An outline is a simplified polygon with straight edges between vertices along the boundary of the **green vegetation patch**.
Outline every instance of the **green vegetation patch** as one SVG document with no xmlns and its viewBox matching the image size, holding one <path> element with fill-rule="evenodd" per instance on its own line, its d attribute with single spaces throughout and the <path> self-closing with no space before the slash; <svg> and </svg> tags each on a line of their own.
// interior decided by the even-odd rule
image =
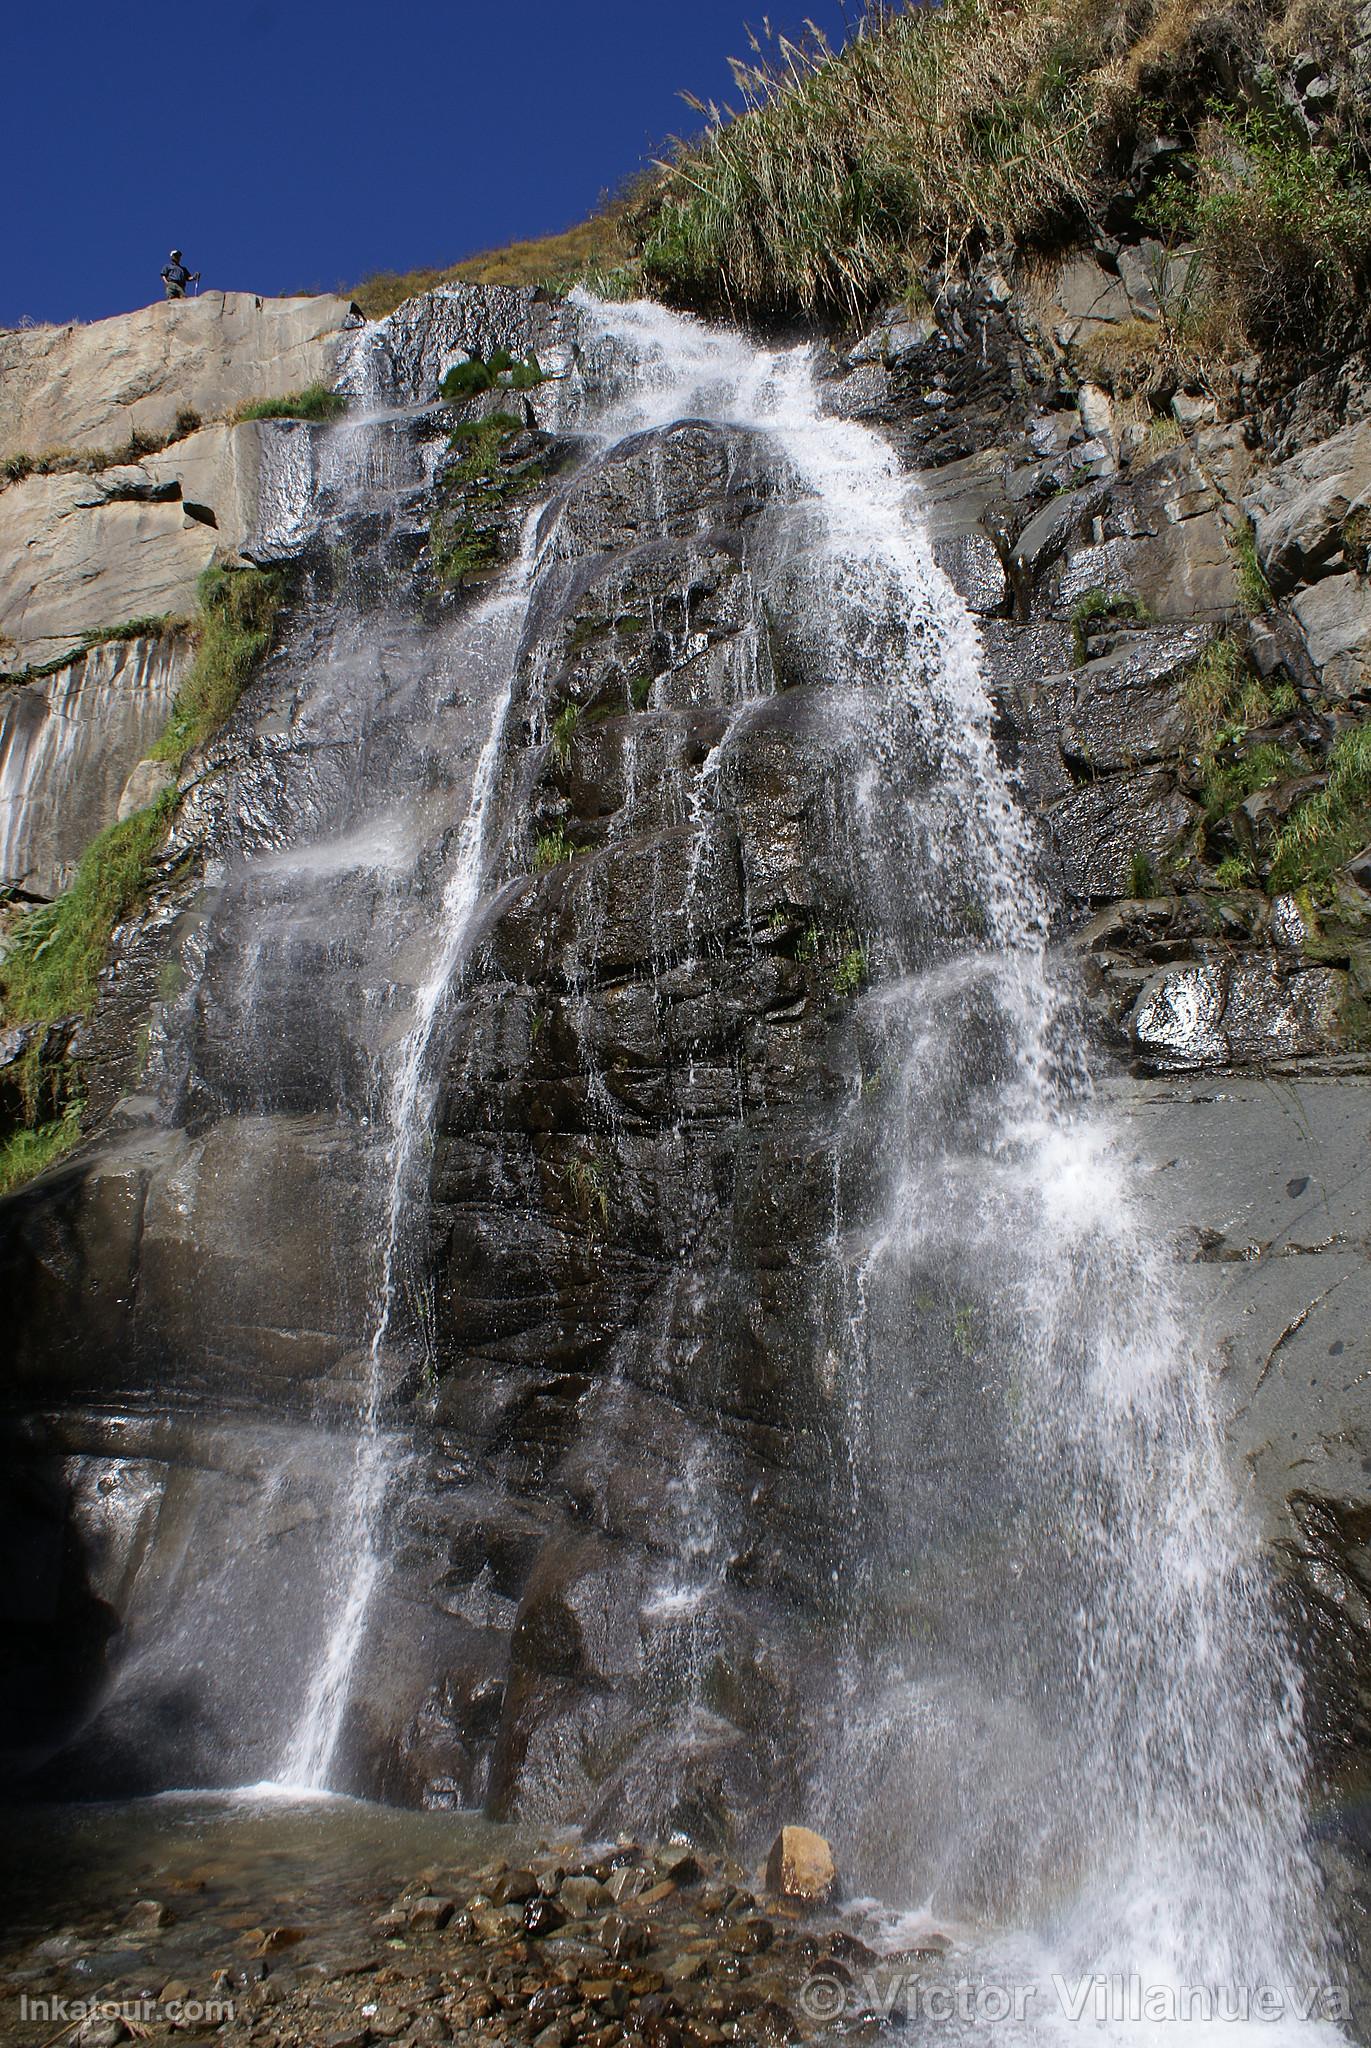
<svg viewBox="0 0 1371 2048">
<path fill-rule="evenodd" d="M 457 457 L 444 471 L 439 486 L 439 501 L 430 528 L 430 556 L 439 579 L 451 586 L 494 569 L 501 560 L 505 545 L 503 515 L 508 505 L 538 485 L 547 475 L 546 465 L 538 458 L 510 462 L 511 442 L 525 430 L 523 420 L 511 413 L 499 412 L 457 423 L 449 442 Z"/>
<path fill-rule="evenodd" d="M 150 757 L 177 767 L 222 724 L 235 707 L 252 670 L 271 648 L 279 614 L 288 597 L 288 580 L 284 570 L 230 569 L 213 565 L 202 573 L 198 586 L 200 609 L 197 646 L 189 670 L 177 694 L 168 725 L 153 747 Z"/>
<path fill-rule="evenodd" d="M 1127 396 L 1151 384 L 1157 354 L 1231 358 L 1279 342 L 1307 357 L 1366 333 L 1371 292 L 1371 122 L 1347 93 L 1314 140 L 1283 102 L 1295 49 L 1345 74 L 1353 13 L 1346 0 L 1281 10 L 1198 5 L 1192 0 L 1129 8 L 1089 6 L 1088 0 L 947 0 L 937 7 L 870 3 L 856 32 L 836 54 L 812 27 L 797 41 L 768 32 L 734 68 L 734 106 L 694 104 L 707 123 L 698 140 L 676 145 L 659 182 L 628 213 L 648 282 L 659 294 L 736 313 L 864 316 L 873 305 L 901 297 L 916 276 L 992 252 L 1003 265 L 1143 227 L 1197 256 L 1183 285 L 1174 278 L 1151 339 L 1139 327 L 1094 344 L 1109 387 Z M 1122 172 L 1156 141 L 1180 167 L 1138 206 Z"/>
<path fill-rule="evenodd" d="M 1263 741 L 1240 752 L 1231 760 L 1215 767 L 1204 784 L 1203 793 L 1207 817 L 1213 821 L 1231 813 L 1249 797 L 1265 789 L 1275 787 L 1301 772 L 1301 764 L 1281 745 L 1272 741 Z"/>
<path fill-rule="evenodd" d="M 73 648 L 41 664 L 32 664 L 19 671 L 0 672 L 0 683 L 11 685 L 30 683 L 57 673 L 79 660 L 94 647 L 106 644 L 127 642 L 144 638 L 164 638 L 189 629 L 192 621 L 177 613 L 145 616 L 88 631 Z"/>
<path fill-rule="evenodd" d="M 553 753 L 559 765 L 565 767 L 569 762 L 574 738 L 580 714 L 576 703 L 568 703 L 563 705 L 553 720 L 551 727 L 551 744 Z"/>
<path fill-rule="evenodd" d="M 568 834 L 561 824 L 537 837 L 534 850 L 534 872 L 545 872 L 574 858 L 581 849 Z"/>
<path fill-rule="evenodd" d="M 1230 545 L 1233 556 L 1240 604 L 1248 617 L 1258 617 L 1269 609 L 1273 602 L 1273 592 L 1258 559 L 1254 530 L 1250 521 L 1243 517 L 1237 524 L 1230 537 Z"/>
<path fill-rule="evenodd" d="M 17 924 L 0 967 L 0 993 L 6 1023 L 48 1022 L 88 1012 L 94 1003 L 113 932 L 145 898 L 176 802 L 175 790 L 167 790 L 153 805 L 105 829 L 86 849 L 69 890 L 53 902 L 29 910 Z"/>
<path fill-rule="evenodd" d="M 1078 667 L 1087 659 L 1089 638 L 1093 632 L 1111 624 L 1142 624 L 1147 622 L 1151 615 L 1143 601 L 1132 592 L 1111 592 L 1096 587 L 1082 597 L 1073 608 L 1070 617 L 1074 658 Z"/>
<path fill-rule="evenodd" d="M 340 417 L 347 409 L 347 398 L 317 382 L 295 393 L 249 401 L 235 410 L 232 416 L 234 423 L 268 420 L 299 420 L 323 423 Z"/>
<path fill-rule="evenodd" d="M 592 1235 L 608 1227 L 610 1217 L 610 1175 L 605 1163 L 597 1157 L 574 1161 L 560 1171 L 577 1212 Z"/>
<path fill-rule="evenodd" d="M 641 289 L 639 271 L 624 228 L 629 199 L 625 194 L 601 206 L 591 217 L 560 233 L 514 242 L 446 266 L 418 268 L 402 273 L 391 270 L 375 273 L 356 286 L 344 289 L 368 319 L 381 318 L 407 299 L 444 284 L 461 281 L 485 285 L 541 286 L 561 293 L 580 283 L 604 297 L 618 296 L 617 285 L 627 297 Z"/>
<path fill-rule="evenodd" d="M 1299 708 L 1299 699 L 1290 683 L 1265 683 L 1251 671 L 1234 640 L 1225 634 L 1212 642 L 1191 668 L 1182 692 L 1195 751 L 1196 769 L 1207 816 L 1212 823 L 1231 812 L 1249 796 L 1301 772 L 1304 765 L 1286 747 L 1270 738 L 1248 745 L 1249 736 L 1292 716 Z"/>
<path fill-rule="evenodd" d="M 57 447 L 35 454 L 17 452 L 0 459 L 0 489 L 35 475 L 43 476 L 69 473 L 98 474 L 111 467 L 136 463 L 148 455 L 156 454 L 198 430 L 202 423 L 200 415 L 190 407 L 178 412 L 173 430 L 162 435 L 138 428 L 132 430 L 127 441 L 109 449 L 77 449 Z"/>
<path fill-rule="evenodd" d="M 75 1100 L 69 1102 L 61 1115 L 34 1127 L 24 1127 L 12 1132 L 0 1145 L 0 1196 L 6 1195 L 41 1172 L 75 1148 L 81 1138 L 81 1104 Z"/>
<path fill-rule="evenodd" d="M 849 945 L 843 952 L 835 967 L 832 978 L 833 992 L 840 997 L 851 997 L 858 993 L 868 979 L 868 961 L 865 949 L 859 945 Z"/>
<path fill-rule="evenodd" d="M 781 36 L 765 49 L 753 38 L 756 62 L 733 65 L 743 109 L 738 116 L 696 103 L 710 123 L 697 145 L 679 148 L 661 190 L 644 209 L 643 270 L 659 288 L 755 311 L 839 309 L 855 313 L 877 296 L 899 296 L 911 277 L 920 237 L 930 238 L 953 255 L 968 243 L 1049 240 L 1088 213 L 1102 153 L 1101 96 L 1093 75 L 1107 48 L 1109 19 L 1079 3 L 1008 6 L 1001 0 L 949 0 L 940 9 L 869 10 L 858 35 L 835 55 L 815 30 L 800 45 Z"/>
<path fill-rule="evenodd" d="M 146 808 L 107 827 L 88 845 L 68 890 L 53 902 L 31 908 L 15 922 L 0 967 L 0 1020 L 4 1025 L 53 1024 L 91 1012 L 114 932 L 140 909 L 157 877 L 179 792 L 173 785 Z M 284 571 L 207 569 L 201 577 L 198 646 L 167 726 L 151 754 L 174 768 L 234 709 L 252 667 L 268 650 L 288 587 Z M 19 1078 L 24 1104 L 24 1124 L 0 1143 L 0 1194 L 31 1177 L 79 1142 L 82 1105 L 80 1072 L 70 1056 L 50 1061 L 37 1049 L 24 1061 Z M 151 629 L 168 630 L 169 620 L 139 619 L 91 636 L 91 641 L 142 637 Z"/>
<path fill-rule="evenodd" d="M 506 349 L 498 348 L 487 358 L 473 357 L 451 368 L 440 382 L 439 395 L 448 402 L 459 402 L 495 389 L 515 391 L 529 391 L 548 379 L 548 374 L 543 370 L 535 353 L 517 359 Z"/>
<path fill-rule="evenodd" d="M 1218 307 L 1228 314 L 1234 344 L 1307 346 L 1311 336 L 1347 337 L 1364 324 L 1371 269 L 1371 178 L 1347 141 L 1324 141 L 1315 147 L 1301 124 L 1282 106 L 1241 110 L 1220 105 L 1201 131 L 1198 146 L 1182 170 L 1165 179 L 1146 211 L 1147 223 L 1176 242 L 1196 245 L 1206 263 Z"/>
<path fill-rule="evenodd" d="M 1278 891 L 1325 884 L 1342 864 L 1371 842 L 1371 720 L 1341 735 L 1330 750 L 1325 788 L 1299 802 L 1277 835 L 1272 849 L 1271 884 Z"/>
</svg>

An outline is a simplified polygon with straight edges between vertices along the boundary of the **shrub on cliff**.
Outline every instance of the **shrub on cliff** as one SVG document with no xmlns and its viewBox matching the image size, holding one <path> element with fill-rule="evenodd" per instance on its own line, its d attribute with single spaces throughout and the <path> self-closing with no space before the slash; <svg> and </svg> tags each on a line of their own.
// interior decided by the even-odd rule
<svg viewBox="0 0 1371 2048">
<path fill-rule="evenodd" d="M 1258 346 L 1300 345 L 1317 333 L 1330 342 L 1352 339 L 1364 320 L 1371 281 L 1371 187 L 1350 144 L 1331 142 L 1316 148 L 1291 114 L 1261 109 L 1241 115 L 1223 110 L 1205 124 L 1185 174 L 1172 173 L 1147 209 L 1151 223 L 1178 239 L 1195 244 L 1206 259 L 1217 303 L 1228 311 L 1228 330 L 1237 340 Z"/>
<path fill-rule="evenodd" d="M 346 411 L 347 399 L 323 384 L 317 382 L 299 391 L 278 397 L 250 401 L 237 408 L 232 417 L 235 422 L 282 420 L 300 420 L 319 423 L 335 420 Z"/>
<path fill-rule="evenodd" d="M 191 666 L 177 694 L 170 720 L 151 751 L 151 758 L 177 766 L 225 720 L 236 704 L 250 673 L 271 646 L 277 617 L 286 597 L 286 579 L 283 571 L 210 567 L 203 572 L 199 585 L 200 612 L 197 628 L 198 640 Z"/>
<path fill-rule="evenodd" d="M 0 967 L 0 1025 L 53 1025 L 90 1013 L 115 931 L 141 907 L 158 876 L 178 796 L 174 781 L 154 802 L 103 830 L 85 850 L 69 888 L 54 901 L 27 910 L 13 925 Z M 203 743 L 233 709 L 252 670 L 269 649 L 287 590 L 284 572 L 209 568 L 200 579 L 196 649 L 167 726 L 150 754 L 175 771 L 192 748 Z M 69 1054 L 52 1061 L 37 1037 L 23 1071 L 24 1125 L 0 1142 L 0 1194 L 57 1158 L 79 1140 L 81 1081 L 78 1065 Z"/>
<path fill-rule="evenodd" d="M 165 837 L 176 793 L 169 789 L 155 804 L 105 829 L 86 849 L 69 890 L 53 902 L 31 910 L 19 923 L 0 967 L 0 995 L 6 1024 L 52 1021 L 88 1011 L 93 1004 L 112 932 L 142 900 L 146 892 L 153 860 Z"/>
</svg>

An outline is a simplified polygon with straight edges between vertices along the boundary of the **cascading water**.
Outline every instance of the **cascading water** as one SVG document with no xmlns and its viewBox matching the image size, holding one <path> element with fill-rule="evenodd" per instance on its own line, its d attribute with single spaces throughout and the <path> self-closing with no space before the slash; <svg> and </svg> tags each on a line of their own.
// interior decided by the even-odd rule
<svg viewBox="0 0 1371 2048">
<path fill-rule="evenodd" d="M 875 1861 L 895 1893 L 914 1880 L 916 1901 L 1038 1930 L 1059 1969 L 1136 1974 L 1150 1987 L 1318 1986 L 1327 1967 L 1302 1816 L 1298 1678 L 1276 1624 L 1255 1538 L 1225 1476 L 1205 1354 L 1185 1328 L 1109 1131 L 1089 1103 L 1069 1002 L 1048 954 L 1048 902 L 1035 879 L 1031 836 L 996 757 L 975 629 L 924 540 L 916 489 L 872 432 L 826 416 L 808 353 L 768 354 L 650 306 L 586 309 L 635 369 L 613 421 L 619 432 L 695 415 L 764 432 L 811 507 L 807 619 L 841 735 L 850 859 L 865 898 L 862 942 L 878 971 L 863 1022 L 882 1088 L 878 1130 L 888 1168 L 875 1223 L 839 1225 L 834 1247 L 847 1297 L 840 1367 L 850 1416 L 854 1547 L 843 1569 L 848 1645 L 834 1736 L 812 1789 L 842 1841 L 885 1841 Z M 978 1459 L 999 1527 L 988 1527 L 972 1479 Z M 912 1573 L 929 1584 L 912 1600 L 897 1582 Z M 930 1345 L 919 1328 L 944 1315 L 948 1325 Z"/>
<path fill-rule="evenodd" d="M 430 1055 L 436 1025 L 466 944 L 479 895 L 488 811 L 495 786 L 515 676 L 511 647 L 507 660 L 508 680 L 477 763 L 468 804 L 439 911 L 437 947 L 430 972 L 415 996 L 413 1020 L 396 1055 L 386 1092 L 389 1138 L 381 1268 L 367 1353 L 354 1469 L 334 1571 L 334 1617 L 279 1774 L 283 1783 L 310 1789 L 326 1789 L 348 1699 L 348 1690 L 367 1610 L 383 1562 L 378 1546 L 393 1447 L 382 1426 L 387 1385 L 387 1344 L 406 1278 L 407 1227 L 416 1189 L 415 1172 L 428 1130 L 435 1082 Z M 497 594 L 470 616 L 470 633 L 507 647 L 510 625 L 521 620 L 532 572 L 536 520 L 530 519 L 520 560 Z"/>
<path fill-rule="evenodd" d="M 232 1443 L 231 1461 L 251 1482 L 241 1540 L 205 1527 L 157 1596 L 157 1619 L 120 1663 L 98 1739 L 136 1752 L 145 1715 L 166 1725 L 169 1696 L 187 1736 L 171 1765 L 180 1783 L 267 1782 L 317 1792 L 336 1783 L 336 1751 L 371 1599 L 387 1564 L 381 1532 L 393 1480 L 413 1453 L 396 1387 L 423 1379 L 421 1211 L 413 1201 L 434 1079 L 427 1053 L 474 909 L 534 555 L 534 537 L 486 597 L 454 617 L 426 610 L 415 574 L 444 437 L 429 408 L 372 405 L 323 432 L 287 427 L 268 446 L 259 559 L 314 535 L 296 628 L 278 666 L 278 696 L 228 778 L 201 785 L 216 843 L 206 915 L 188 925 L 186 987 L 161 1020 L 150 1070 L 163 1120 L 207 1128 L 220 1165 L 186 1173 L 183 1198 L 209 1241 L 225 1231 L 223 1203 L 247 1200 L 267 1256 L 315 1185 L 325 1204 L 291 1282 L 308 1349 L 279 1420 Z M 222 1340 L 259 1369 L 273 1335 L 241 1307 Z M 252 1282 L 230 1285 L 242 1305 Z"/>
<path fill-rule="evenodd" d="M 653 1538 L 634 1619 L 646 1688 L 632 1734 L 654 1779 L 716 1736 L 738 1585 L 783 1579 L 786 1543 L 821 1584 L 784 1587 L 792 1663 L 821 1666 L 828 1703 L 788 1739 L 809 1815 L 830 1831 L 853 1878 L 894 1904 L 961 1920 L 979 1968 L 1033 1978 L 1137 1971 L 1150 1985 L 1314 1984 L 1324 1966 L 1301 1804 L 1299 1693 L 1249 1527 L 1225 1479 L 1204 1351 L 1184 1326 L 1110 1130 L 1092 1108 L 1068 989 L 1055 972 L 1031 836 L 996 756 L 976 633 L 925 541 L 918 491 L 874 433 L 828 416 L 810 354 L 768 351 L 655 308 L 579 300 L 579 367 L 545 417 L 577 429 L 583 453 L 486 604 L 424 611 L 416 575 L 444 422 L 377 408 L 322 437 L 284 429 L 279 528 L 298 540 L 324 504 L 331 573 L 264 705 L 206 915 L 189 942 L 196 969 L 159 1052 L 169 1119 L 209 1134 L 171 1183 L 183 1214 L 248 1184 L 255 1227 L 322 1181 L 350 1226 L 311 1245 L 310 1306 L 287 1330 L 242 1308 L 236 1268 L 224 1354 L 268 1380 L 283 1352 L 305 1385 L 303 1426 L 261 1455 L 268 1543 L 295 1543 L 291 1579 L 265 1544 L 247 1585 L 216 1551 L 158 1650 L 163 1668 L 205 1676 L 192 1704 L 230 1772 L 312 1788 L 355 1783 L 346 1728 L 365 1708 L 363 1669 L 408 1635 L 380 1597 L 403 1518 L 397 1472 L 415 1473 L 429 1223 L 442 1173 L 440 1087 L 460 1105 L 464 1071 L 446 1026 L 481 975 L 478 909 L 502 874 L 527 925 L 489 974 L 510 1017 L 545 1001 L 571 1045 L 569 1083 L 538 1102 L 547 1148 L 521 1183 L 494 1110 L 453 1178 L 486 1229 L 494 1180 L 531 1236 L 577 1174 L 596 1261 L 612 1198 L 582 1140 L 643 1149 L 644 1216 L 664 1186 L 685 1212 L 633 1269 L 658 1265 L 604 1351 L 580 1344 L 575 1317 L 611 1323 L 590 1283 L 527 1289 L 509 1320 L 488 1286 L 472 1376 L 538 1390 L 472 1450 L 457 1389 L 444 1412 L 434 1541 L 411 1577 L 453 1625 L 387 1727 L 393 1754 L 452 1645 L 494 1658 L 480 1603 L 504 1611 L 496 1718 L 532 1554 L 562 1566 L 549 1495 L 576 1502 L 569 1552 L 597 1548 L 619 1459 L 649 1411 L 679 1431 L 665 1513 L 620 1489 Z M 727 1148 L 771 1083 L 717 1057 L 708 1016 L 726 943 L 763 957 L 771 918 L 787 933 L 800 957 L 818 958 L 848 1007 L 811 1123 L 777 1083 L 776 1182 L 818 1163 L 828 1234 L 785 1272 L 802 1311 L 780 1327 L 813 1341 L 826 1437 L 804 1472 L 819 1511 L 777 1510 L 783 1538 L 748 1555 L 776 1469 L 736 1451 L 753 1416 L 720 1362 L 720 1328 L 744 1322 L 761 1263 L 729 1265 L 739 1161 Z M 606 524 L 640 550 L 708 523 L 671 472 L 705 438 L 746 503 L 719 554 L 765 572 L 770 613 L 731 614 L 712 668 L 687 544 L 651 590 L 666 655 L 620 713 L 622 802 L 593 792 L 599 842 L 543 874 L 528 811 L 558 737 L 555 717 Z M 730 837 L 780 696 L 795 690 L 824 770 L 803 795 L 843 907 L 833 912 L 793 862 L 764 900 L 756 847 Z M 597 1052 L 605 982 L 676 1031 L 658 1105 L 645 1085 L 624 1113 Z M 581 1468 L 496 1499 L 505 1457 L 549 1385 L 562 1403 L 544 1434 L 584 1425 Z M 645 904 L 647 956 L 625 944 L 604 974 L 605 872 L 620 860 Z M 612 476 L 615 455 L 646 435 L 649 545 Z M 615 1605 L 608 1570 L 552 1641 L 554 1664 Z M 470 1511 L 500 1523 L 472 1585 L 451 1586 Z M 580 1736 L 545 1749 L 566 1812 Z M 617 721 L 573 700 L 570 750 Z M 777 974 L 753 1005 L 789 1017 L 797 978 Z M 494 1059 L 508 1093 L 521 1055 L 514 1023 Z M 589 539 L 576 492 L 608 480 Z M 443 352 L 434 343 L 413 378 L 430 396 Z M 744 900 L 722 937 L 724 883 Z M 514 1585 L 490 1596 L 494 1548 Z M 560 1391 L 547 1352 L 573 1356 Z"/>
</svg>

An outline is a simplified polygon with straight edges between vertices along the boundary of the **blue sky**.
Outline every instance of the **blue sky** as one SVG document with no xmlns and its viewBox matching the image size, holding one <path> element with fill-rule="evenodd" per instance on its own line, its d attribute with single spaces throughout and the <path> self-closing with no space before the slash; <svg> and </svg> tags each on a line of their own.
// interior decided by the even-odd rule
<svg viewBox="0 0 1371 2048">
<path fill-rule="evenodd" d="M 20 0 L 5 31 L 7 203 L 0 218 L 0 323 L 100 318 L 160 297 L 158 274 L 174 242 L 210 286 L 275 294 L 354 282 L 373 270 L 447 262 L 508 239 L 559 230 L 581 217 L 664 137 L 699 125 L 677 95 L 729 96 L 728 55 L 745 54 L 747 21 L 795 32 L 807 15 L 837 40 L 844 24 L 840 0 L 680 0 L 662 7 L 651 0 L 369 0 L 226 0 Z"/>
</svg>

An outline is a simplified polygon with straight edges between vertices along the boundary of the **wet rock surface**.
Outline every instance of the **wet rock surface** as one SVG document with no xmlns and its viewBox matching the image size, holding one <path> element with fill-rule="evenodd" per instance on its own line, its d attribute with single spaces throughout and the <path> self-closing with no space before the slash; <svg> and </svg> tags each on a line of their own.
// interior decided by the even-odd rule
<svg viewBox="0 0 1371 2048">
<path fill-rule="evenodd" d="M 1163 380 L 1157 291 L 1167 294 L 1156 244 L 1079 255 L 1018 292 L 993 267 L 953 285 L 930 313 L 910 322 L 897 309 L 832 367 L 832 409 L 878 421 L 921 477 L 940 561 L 977 615 L 1002 714 L 1001 745 L 1015 761 L 1024 797 L 1042 816 L 1057 863 L 1064 929 L 1080 952 L 1105 1043 L 1146 1069 L 1365 1054 L 1363 946 L 1371 907 L 1354 862 L 1371 825 L 1360 795 L 1343 840 L 1325 857 L 1280 834 L 1324 786 L 1339 743 L 1366 718 L 1371 605 L 1366 578 L 1364 364 L 1312 375 L 1292 390 L 1248 367 L 1204 396 Z M 1303 936 L 1284 938 L 1250 890 L 1276 896 L 1300 892 Z M 1167 987 L 1151 970 L 1175 966 Z"/>
<path fill-rule="evenodd" d="M 931 1926 L 899 1948 L 866 1916 L 806 1908 L 768 1891 L 762 1873 L 671 1845 L 508 1836 L 470 1822 L 407 1821 L 362 1808 L 353 1813 L 191 1806 L 176 1820 L 153 1809 L 111 1809 L 86 1827 L 69 1811 L 47 1819 L 50 1846 L 33 1864 L 25 1896 L 6 1899 L 8 1931 L 0 1945 L 3 2038 L 30 2042 L 50 2012 L 86 2043 L 212 2039 L 267 2048 L 364 2048 L 390 2041 L 428 2048 L 451 2042 L 707 2048 L 712 2044 L 865 2041 L 881 2009 L 905 2001 L 911 1980 L 948 1974 L 952 1942 Z M 100 1870 L 74 1868 L 79 1843 L 100 1848 Z"/>
</svg>

